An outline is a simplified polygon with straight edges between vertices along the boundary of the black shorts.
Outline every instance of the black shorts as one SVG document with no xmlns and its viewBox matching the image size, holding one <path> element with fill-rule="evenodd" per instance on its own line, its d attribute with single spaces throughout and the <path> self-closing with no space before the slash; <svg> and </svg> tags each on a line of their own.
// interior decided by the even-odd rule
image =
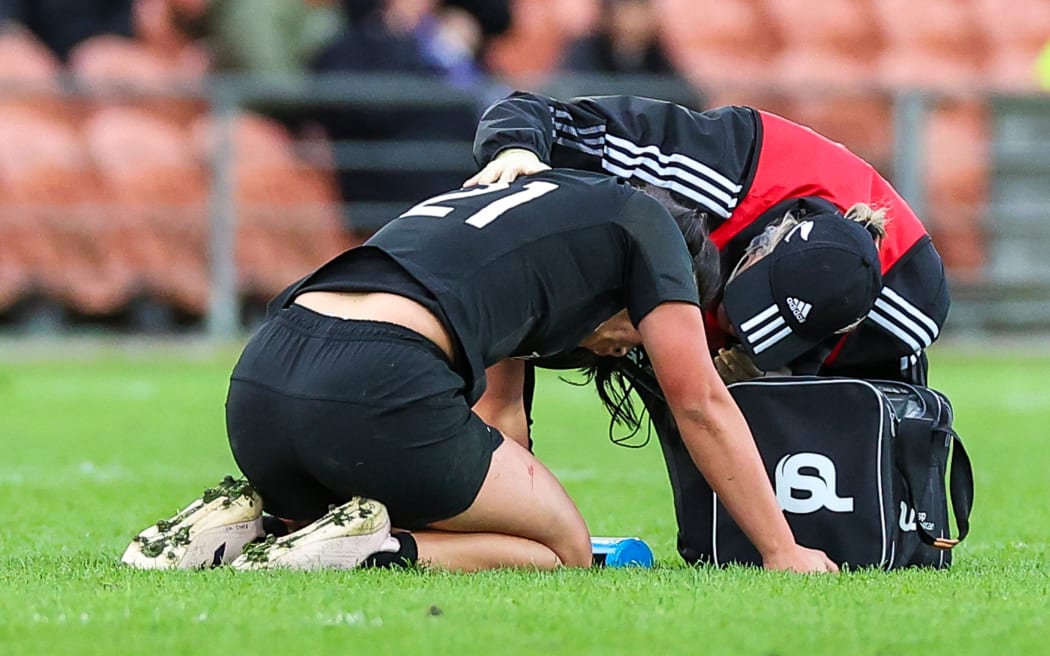
<svg viewBox="0 0 1050 656">
<path fill-rule="evenodd" d="M 471 506 L 488 472 L 493 451 L 503 442 L 502 435 L 473 413 L 464 395 L 464 383 L 435 344 L 413 331 L 388 323 L 334 319 L 293 304 L 263 325 L 246 346 L 232 374 L 226 408 L 228 437 L 237 464 L 263 497 L 266 510 L 279 517 L 312 521 L 326 512 L 330 504 L 342 504 L 355 495 L 375 499 L 387 505 L 394 527 L 416 528 L 457 515 Z"/>
</svg>

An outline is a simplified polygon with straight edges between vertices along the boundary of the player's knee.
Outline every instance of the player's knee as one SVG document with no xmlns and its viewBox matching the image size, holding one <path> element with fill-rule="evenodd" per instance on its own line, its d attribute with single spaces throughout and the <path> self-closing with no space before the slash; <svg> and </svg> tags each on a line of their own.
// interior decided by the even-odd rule
<svg viewBox="0 0 1050 656">
<path fill-rule="evenodd" d="M 562 559 L 563 566 L 572 567 L 586 568 L 591 566 L 592 562 L 592 553 L 589 539 L 586 544 L 586 548 L 575 548 L 567 557 Z"/>
<path fill-rule="evenodd" d="M 559 535 L 561 539 L 558 545 L 552 547 L 564 566 L 573 567 L 590 567 L 592 560 L 592 551 L 589 533 L 585 525 L 574 526 Z"/>
</svg>

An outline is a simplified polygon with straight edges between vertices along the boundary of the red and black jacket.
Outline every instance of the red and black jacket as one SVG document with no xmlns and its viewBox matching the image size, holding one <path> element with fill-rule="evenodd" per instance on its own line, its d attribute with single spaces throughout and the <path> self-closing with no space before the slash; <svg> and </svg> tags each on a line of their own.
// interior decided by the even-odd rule
<svg viewBox="0 0 1050 656">
<path fill-rule="evenodd" d="M 829 340 L 825 347 L 798 362 L 794 372 L 897 378 L 919 361 L 924 349 L 939 337 L 950 303 L 942 262 L 920 220 L 895 189 L 866 162 L 841 145 L 784 118 L 748 107 L 731 106 L 696 112 L 671 103 L 630 96 L 585 97 L 566 102 L 544 96 L 518 92 L 491 106 L 480 120 L 473 151 L 480 166 L 511 146 L 529 149 L 552 166 L 601 171 L 624 178 L 635 178 L 669 189 L 706 213 L 711 238 L 720 249 L 723 272 L 731 270 L 752 238 L 787 211 L 803 213 L 832 205 L 842 213 L 858 201 L 887 210 L 887 234 L 880 248 L 884 287 L 868 319 L 850 335 Z M 726 340 L 714 321 L 708 321 L 708 341 L 714 349 Z"/>
</svg>

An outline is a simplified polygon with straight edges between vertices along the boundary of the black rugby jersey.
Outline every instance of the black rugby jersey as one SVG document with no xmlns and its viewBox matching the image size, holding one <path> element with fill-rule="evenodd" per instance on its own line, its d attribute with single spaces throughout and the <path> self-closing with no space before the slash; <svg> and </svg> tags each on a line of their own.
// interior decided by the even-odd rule
<svg viewBox="0 0 1050 656">
<path fill-rule="evenodd" d="M 657 305 L 675 300 L 698 304 L 698 294 L 686 243 L 673 218 L 655 199 L 612 177 L 579 171 L 552 170 L 508 184 L 463 189 L 436 196 L 419 203 L 382 228 L 361 247 L 343 253 L 281 294 L 274 304 L 284 308 L 298 292 L 322 277 L 326 289 L 339 288 L 331 273 L 359 254 L 376 248 L 389 256 L 434 297 L 443 321 L 467 362 L 459 364 L 467 382 L 467 399 L 474 403 L 484 390 L 484 369 L 507 357 L 532 358 L 553 355 L 573 348 L 602 322 L 625 307 L 636 325 Z M 359 277 L 345 288 L 363 289 Z"/>
<path fill-rule="evenodd" d="M 731 271 L 752 237 L 789 210 L 797 212 L 829 203 L 842 212 L 858 201 L 887 210 L 887 234 L 879 250 L 884 287 L 870 315 L 856 332 L 831 338 L 822 348 L 797 362 L 799 373 L 855 374 L 909 370 L 941 332 L 950 302 L 942 262 L 920 220 L 894 189 L 871 166 L 839 144 L 786 119 L 748 107 L 728 106 L 697 112 L 668 102 L 629 96 L 598 96 L 562 101 L 536 94 L 518 92 L 488 108 L 480 121 L 474 144 L 475 159 L 482 167 L 505 148 L 520 147 L 533 151 L 547 164 L 604 172 L 627 179 L 636 178 L 671 190 L 706 213 L 712 239 L 721 251 L 723 273 Z M 714 319 L 713 308 L 707 308 L 708 343 L 714 350 L 726 340 Z"/>
</svg>

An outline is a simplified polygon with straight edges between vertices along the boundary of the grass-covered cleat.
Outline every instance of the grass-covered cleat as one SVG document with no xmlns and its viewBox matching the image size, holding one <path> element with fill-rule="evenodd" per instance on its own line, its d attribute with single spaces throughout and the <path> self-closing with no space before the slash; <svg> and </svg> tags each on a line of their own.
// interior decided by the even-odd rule
<svg viewBox="0 0 1050 656">
<path fill-rule="evenodd" d="M 215 487 L 206 489 L 200 498 L 169 519 L 161 520 L 139 533 L 128 546 L 121 559 L 123 563 L 141 569 L 193 569 L 228 564 L 243 552 L 244 546 L 262 535 L 262 500 L 246 480 L 228 476 Z"/>
<path fill-rule="evenodd" d="M 355 497 L 339 507 L 333 506 L 325 516 L 297 531 L 280 538 L 269 535 L 265 541 L 248 545 L 240 556 L 231 563 L 235 569 L 250 570 L 279 568 L 305 570 L 329 568 L 348 569 L 357 567 L 369 556 L 389 546 L 391 538 L 389 517 L 385 506 L 374 500 Z"/>
</svg>

